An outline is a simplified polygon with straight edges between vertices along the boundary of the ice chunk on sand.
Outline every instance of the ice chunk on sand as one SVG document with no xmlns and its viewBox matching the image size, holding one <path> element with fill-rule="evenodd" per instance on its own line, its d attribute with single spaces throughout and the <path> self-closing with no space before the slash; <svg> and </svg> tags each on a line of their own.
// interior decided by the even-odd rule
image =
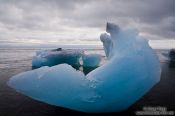
<svg viewBox="0 0 175 116">
<path fill-rule="evenodd" d="M 110 55 L 109 61 L 105 64 L 89 73 L 85 77 L 82 72 L 77 71 L 70 66 L 66 64 L 59 65 L 52 67 L 44 67 L 34 70 L 22 73 L 12 77 L 9 81 L 8 85 L 20 92 L 34 99 L 45 102 L 51 104 L 76 110 L 86 112 L 118 112 L 126 109 L 138 100 L 156 84 L 160 80 L 160 76 L 161 70 L 158 58 L 153 51 L 149 46 L 147 41 L 142 38 L 140 38 L 135 30 L 123 30 L 111 23 L 107 23 L 107 30 L 110 34 L 109 39 L 111 40 L 111 44 L 106 44 L 104 40 L 104 48 L 112 48 L 108 51 Z"/>
<path fill-rule="evenodd" d="M 89 110 L 88 109 L 89 106 L 98 99 L 99 95 L 96 93 L 94 87 L 93 89 L 94 83 L 86 78 L 85 77 L 83 73 L 79 71 L 77 71 L 69 65 L 67 64 L 61 64 L 54 66 L 50 67 L 46 66 L 30 71 L 22 73 L 19 74 L 10 79 L 11 80 L 7 83 L 12 87 L 13 87 L 20 92 L 37 100 L 43 101 L 50 104 L 54 105 L 58 105 L 59 103 L 59 106 L 65 107 L 73 109 L 78 110 L 82 108 L 86 111 L 85 109 Z"/>
<path fill-rule="evenodd" d="M 102 56 L 98 54 L 84 54 L 82 58 L 83 62 L 83 67 L 98 67 L 101 61 Z"/>
<path fill-rule="evenodd" d="M 49 66 L 53 66 L 59 64 L 66 63 L 73 66 L 78 66 L 80 65 L 79 60 L 80 58 L 83 54 L 83 50 L 67 50 L 57 49 L 55 50 L 42 50 L 37 52 L 36 54 L 37 55 L 33 57 L 32 62 L 32 66 L 34 67 Z"/>
</svg>

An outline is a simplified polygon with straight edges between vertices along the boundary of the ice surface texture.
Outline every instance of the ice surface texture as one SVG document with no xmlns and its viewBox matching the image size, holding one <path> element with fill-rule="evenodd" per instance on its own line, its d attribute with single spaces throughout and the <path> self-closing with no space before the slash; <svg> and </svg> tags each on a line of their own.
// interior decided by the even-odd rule
<svg viewBox="0 0 175 116">
<path fill-rule="evenodd" d="M 36 53 L 36 57 L 35 55 L 32 60 L 32 66 L 34 67 L 38 67 L 36 68 L 43 66 L 53 66 L 59 64 L 66 63 L 73 66 L 79 66 L 80 64 L 79 60 L 82 55 L 83 55 L 83 51 L 81 50 L 41 50 Z"/>
<path fill-rule="evenodd" d="M 9 80 L 8 85 L 20 92 L 34 99 L 45 102 L 50 104 L 68 108 L 75 110 L 86 112 L 118 112 L 126 109 L 134 103 L 139 99 L 155 85 L 160 79 L 161 68 L 157 57 L 153 51 L 149 46 L 147 41 L 144 39 L 139 37 L 135 30 L 125 30 L 121 29 L 117 26 L 115 24 L 107 23 L 107 31 L 111 35 L 105 34 L 101 34 L 101 39 L 103 43 L 106 54 L 108 57 L 109 61 L 105 64 L 98 68 L 94 70 L 85 76 L 82 72 L 77 71 L 67 64 L 63 64 L 50 67 L 44 67 L 34 70 L 18 74 L 19 75 L 14 76 Z"/>
<path fill-rule="evenodd" d="M 102 56 L 98 54 L 84 54 L 82 58 L 83 63 L 83 67 L 98 67 L 100 63 L 101 59 Z"/>
</svg>

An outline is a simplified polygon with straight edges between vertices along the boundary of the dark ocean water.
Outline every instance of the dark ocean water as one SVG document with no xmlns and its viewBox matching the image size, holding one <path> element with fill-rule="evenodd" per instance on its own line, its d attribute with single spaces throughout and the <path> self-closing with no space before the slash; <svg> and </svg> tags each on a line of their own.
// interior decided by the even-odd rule
<svg viewBox="0 0 175 116">
<path fill-rule="evenodd" d="M 31 67 L 31 61 L 32 57 L 35 53 L 36 49 L 17 49 L 15 48 L 11 49 L 13 48 L 7 49 L 2 49 L 1 47 L 0 52 L 0 70 L 2 69 L 6 69 L 13 68 L 13 69 L 21 67 Z"/>
<path fill-rule="evenodd" d="M 45 48 L 0 48 L 0 70 L 3 69 L 10 69 L 23 68 L 21 67 L 26 68 L 26 67 L 31 68 L 32 66 L 32 57 L 35 55 L 36 51 L 42 50 Z M 93 53 L 102 54 L 100 55 L 104 56 L 104 51 L 101 49 L 84 49 L 85 53 Z"/>
<path fill-rule="evenodd" d="M 24 67 L 24 68 L 27 67 L 31 67 L 31 62 L 32 58 L 35 54 L 36 51 L 44 49 L 45 48 L 0 48 L 0 70 L 3 69 L 7 69 L 11 68 L 12 69 Z M 161 62 L 167 61 L 169 60 L 168 55 L 169 50 L 165 50 L 164 49 L 160 50 L 155 50 Z M 105 55 L 103 50 L 101 49 L 84 49 L 85 51 L 85 53 L 94 53 L 101 54 L 103 56 Z"/>
</svg>

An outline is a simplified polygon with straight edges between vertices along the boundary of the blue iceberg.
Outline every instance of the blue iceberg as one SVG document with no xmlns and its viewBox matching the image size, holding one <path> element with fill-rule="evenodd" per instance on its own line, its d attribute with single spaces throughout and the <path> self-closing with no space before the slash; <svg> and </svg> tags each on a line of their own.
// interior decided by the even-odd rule
<svg viewBox="0 0 175 116">
<path fill-rule="evenodd" d="M 43 50 L 36 52 L 36 54 L 32 59 L 32 66 L 38 68 L 44 66 L 52 66 L 64 63 L 66 63 L 73 66 L 80 66 L 80 64 L 79 60 L 82 56 L 84 53 L 84 51 L 82 50 L 73 50 L 57 49 L 59 50 L 55 49 L 57 50 Z"/>
<path fill-rule="evenodd" d="M 85 54 L 82 56 L 83 66 L 84 67 L 98 67 L 100 64 L 102 56 L 99 54 Z"/>
<path fill-rule="evenodd" d="M 159 82 L 160 78 L 161 70 L 158 58 L 148 44 L 146 40 L 138 36 L 137 31 L 129 29 L 125 30 L 119 28 L 116 24 L 107 23 L 107 30 L 108 34 L 102 34 L 101 37 L 108 60 L 105 64 L 97 68 L 89 73 L 85 76 L 82 72 L 76 70 L 67 64 L 62 64 L 51 67 L 45 66 L 34 70 L 21 73 L 12 77 L 8 82 L 9 86 L 15 89 L 19 92 L 32 98 L 50 104 L 75 110 L 85 112 L 118 112 L 126 109 L 138 100 L 152 88 L 155 84 Z"/>
</svg>

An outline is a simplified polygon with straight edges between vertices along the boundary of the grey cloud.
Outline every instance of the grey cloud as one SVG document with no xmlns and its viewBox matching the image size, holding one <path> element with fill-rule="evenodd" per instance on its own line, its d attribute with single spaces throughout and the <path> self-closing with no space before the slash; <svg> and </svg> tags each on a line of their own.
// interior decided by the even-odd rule
<svg viewBox="0 0 175 116">
<path fill-rule="evenodd" d="M 0 0 L 0 26 L 2 25 L 7 34 L 12 32 L 11 37 L 15 36 L 20 37 L 25 37 L 29 33 L 35 33 L 38 31 L 42 31 L 42 33 L 46 33 L 57 32 L 62 34 L 72 32 L 71 30 L 78 30 L 82 28 L 88 30 L 94 29 L 98 30 L 104 30 L 106 21 L 110 21 L 116 23 L 122 26 L 134 26 L 138 28 L 142 32 L 155 36 L 159 36 L 160 38 L 171 39 L 175 39 L 175 0 Z M 95 41 L 90 36 L 81 36 L 87 33 L 81 33 L 76 36 L 79 41 L 84 37 L 86 37 L 84 41 L 88 41 L 88 37 L 90 41 Z M 38 33 L 37 38 L 39 38 L 41 33 Z M 3 34 L 4 32 L 0 30 L 0 34 Z M 65 39 L 68 35 L 65 35 Z M 43 36 L 42 34 L 40 40 Z"/>
<path fill-rule="evenodd" d="M 95 1 L 88 3 L 82 5 L 77 8 L 74 9 L 74 12 L 70 11 L 66 11 L 66 16 L 64 11 L 63 16 L 64 18 L 63 23 L 70 23 L 70 25 L 78 26 L 99 27 L 99 28 L 104 27 L 104 23 L 108 21 L 116 22 L 120 25 L 127 25 L 131 22 L 137 23 L 139 25 L 143 26 L 145 25 L 150 28 L 152 28 L 148 30 L 155 30 L 151 33 L 157 34 L 161 34 L 160 35 L 166 38 L 173 38 L 175 32 L 173 23 L 169 22 L 171 20 L 167 20 L 171 17 L 175 17 L 175 1 L 173 0 L 166 0 L 168 1 L 162 0 L 133 0 L 135 1 L 128 0 L 124 1 L 120 0 L 108 0 L 104 1 Z M 167 21 L 167 25 L 161 23 L 164 21 Z M 143 30 L 140 31 L 150 31 L 141 29 Z"/>
</svg>

